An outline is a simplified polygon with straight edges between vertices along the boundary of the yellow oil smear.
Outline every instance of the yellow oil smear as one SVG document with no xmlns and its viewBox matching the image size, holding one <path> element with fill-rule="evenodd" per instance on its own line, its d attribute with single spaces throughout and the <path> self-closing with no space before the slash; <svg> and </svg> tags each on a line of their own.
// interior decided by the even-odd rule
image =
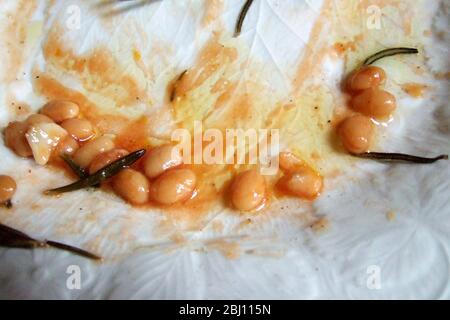
<svg viewBox="0 0 450 320">
<path fill-rule="evenodd" d="M 338 148 L 334 144 L 332 139 L 334 135 L 334 127 L 330 121 L 333 119 L 334 113 L 333 97 L 324 88 L 318 87 L 311 87 L 308 94 L 305 91 L 300 99 L 279 108 L 279 113 L 272 118 L 270 126 L 274 128 L 280 128 L 282 144 L 286 145 L 289 150 L 293 152 L 310 166 L 314 168 L 323 175 L 327 175 L 335 170 L 345 163 L 345 159 Z"/>
<path fill-rule="evenodd" d="M 232 85 L 224 85 L 224 79 L 230 79 L 232 75 L 238 71 L 238 64 L 236 63 L 238 56 L 238 51 L 235 47 L 226 45 L 221 42 L 217 34 L 206 45 L 203 49 L 196 65 L 189 69 L 175 85 L 174 94 L 173 108 L 176 121 L 183 127 L 188 129 L 192 129 L 195 121 L 204 121 L 217 109 L 224 105 L 229 101 L 221 101 L 222 105 L 217 105 L 221 97 L 233 90 Z M 225 80 L 231 82 L 233 80 Z"/>
<path fill-rule="evenodd" d="M 142 58 L 141 53 L 136 49 L 134 49 L 133 52 L 133 57 L 136 62 L 139 62 Z"/>
</svg>

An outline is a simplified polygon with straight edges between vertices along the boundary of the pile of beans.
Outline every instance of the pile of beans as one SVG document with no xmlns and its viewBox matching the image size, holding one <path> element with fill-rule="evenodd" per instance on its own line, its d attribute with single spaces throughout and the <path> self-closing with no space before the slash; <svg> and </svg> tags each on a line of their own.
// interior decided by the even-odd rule
<svg viewBox="0 0 450 320">
<path fill-rule="evenodd" d="M 282 152 L 279 156 L 280 169 L 282 170 L 283 175 L 276 184 L 277 189 L 283 193 L 295 197 L 306 200 L 314 200 L 319 196 L 323 188 L 323 179 L 321 176 L 293 154 L 289 152 Z M 264 207 L 267 202 L 267 191 L 266 182 L 264 178 L 256 168 L 239 174 L 234 180 L 230 188 L 231 194 L 231 201 L 234 207 L 241 211 L 255 211 Z"/>
<path fill-rule="evenodd" d="M 60 132 L 64 132 L 52 147 L 51 157 L 58 157 L 63 154 L 70 155 L 78 166 L 85 169 L 89 174 L 93 174 L 117 160 L 128 155 L 130 151 L 120 148 L 116 148 L 114 137 L 106 135 L 100 135 L 89 121 L 80 117 L 79 105 L 69 101 L 51 101 L 41 108 L 40 113 L 31 115 L 24 121 L 20 122 L 16 121 L 9 124 L 5 131 L 5 144 L 18 155 L 22 157 L 29 157 L 34 156 L 36 161 L 39 162 L 31 146 L 34 141 L 29 139 L 31 132 L 36 132 L 36 128 L 45 129 L 41 124 L 52 124 L 52 129 L 58 128 Z M 181 155 L 177 156 L 169 144 L 149 151 L 142 164 L 143 172 L 132 168 L 125 169 L 112 179 L 111 184 L 115 192 L 125 200 L 136 205 L 144 204 L 151 200 L 164 205 L 169 205 L 189 199 L 193 194 L 196 187 L 196 175 L 192 170 L 180 167 L 182 163 Z M 50 139 L 51 132 L 45 132 Z"/>
<path fill-rule="evenodd" d="M 352 154 L 357 154 L 369 152 L 375 135 L 376 128 L 373 120 L 383 120 L 391 116 L 395 110 L 397 105 L 395 97 L 390 93 L 380 88 L 387 78 L 384 70 L 378 67 L 372 66 L 364 66 L 351 74 L 347 80 L 346 85 L 346 89 L 352 96 L 350 104 L 353 110 L 357 113 L 345 119 L 338 128 L 338 134 L 345 149 Z"/>
<path fill-rule="evenodd" d="M 38 114 L 33 114 L 23 121 L 16 121 L 9 124 L 5 131 L 5 141 L 7 146 L 21 157 L 34 157 L 37 163 L 44 164 L 58 158 L 62 155 L 70 155 L 75 163 L 89 173 L 93 174 L 117 160 L 128 155 L 130 151 L 116 146 L 114 137 L 100 134 L 88 120 L 82 118 L 79 107 L 75 102 L 57 100 L 45 104 Z M 197 194 L 197 177 L 193 170 L 184 165 L 182 155 L 177 152 L 172 145 L 163 145 L 149 150 L 138 166 L 125 169 L 111 179 L 110 184 L 115 193 L 133 205 L 142 205 L 152 201 L 162 205 L 172 205 L 187 201 Z M 280 154 L 280 165 L 284 174 L 277 184 L 278 189 L 292 196 L 313 201 L 320 193 L 323 186 L 323 178 L 292 154 L 286 152 Z M 267 202 L 268 192 L 266 181 L 257 168 L 237 174 L 229 189 L 232 207 L 241 211 L 255 211 L 264 207 Z M 0 201 L 8 201 L 16 190 L 10 179 L 2 176 L 0 180 Z M 39 137 L 45 137 L 44 144 L 40 144 Z M 39 154 L 43 149 L 49 149 L 47 153 Z M 37 147 L 32 145 L 38 141 Z"/>
</svg>

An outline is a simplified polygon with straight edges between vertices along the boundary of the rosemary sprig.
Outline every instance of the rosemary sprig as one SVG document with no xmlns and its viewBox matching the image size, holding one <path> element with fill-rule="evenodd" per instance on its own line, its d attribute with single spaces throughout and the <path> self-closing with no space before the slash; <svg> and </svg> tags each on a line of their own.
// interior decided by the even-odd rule
<svg viewBox="0 0 450 320">
<path fill-rule="evenodd" d="M 48 240 L 44 242 L 49 246 L 62 250 L 67 251 L 80 256 L 94 260 L 101 260 L 102 258 L 92 253 L 82 249 L 69 245 L 53 241 Z"/>
<path fill-rule="evenodd" d="M 361 158 L 380 161 L 393 162 L 402 162 L 420 164 L 431 164 L 436 162 L 440 160 L 448 160 L 448 155 L 441 155 L 437 157 L 433 158 L 420 157 L 406 154 L 396 153 L 389 153 L 371 152 L 367 152 L 369 153 L 355 154 L 354 156 Z"/>
<path fill-rule="evenodd" d="M 399 47 L 397 48 L 392 48 L 383 50 L 367 58 L 363 63 L 364 66 L 370 65 L 383 58 L 396 55 L 403 54 L 417 54 L 419 53 L 418 49 L 414 48 L 411 48 Z"/>
<path fill-rule="evenodd" d="M 81 167 L 77 164 L 74 161 L 68 154 L 61 154 L 61 157 L 64 161 L 72 170 L 79 178 L 86 178 L 88 175 L 85 169 Z"/>
<path fill-rule="evenodd" d="M 130 166 L 143 157 L 146 151 L 147 150 L 143 149 L 132 153 L 125 157 L 120 159 L 101 169 L 95 173 L 84 178 L 83 178 L 76 182 L 63 187 L 58 188 L 46 191 L 44 193 L 48 195 L 65 193 L 83 189 L 93 187 L 110 178 L 114 176 L 124 169 Z"/>
<path fill-rule="evenodd" d="M 101 260 L 102 258 L 94 254 L 79 248 L 53 241 L 40 241 L 33 238 L 22 232 L 7 226 L 0 223 L 0 246 L 10 248 L 30 249 L 52 247 L 62 250 L 70 252 L 80 256 L 94 260 Z"/>
<path fill-rule="evenodd" d="M 234 37 L 238 37 L 241 33 L 242 27 L 247 14 L 253 2 L 253 0 L 246 0 L 246 1 L 242 8 L 237 21 L 235 29 Z"/>
<path fill-rule="evenodd" d="M 21 248 L 28 249 L 40 247 L 44 247 L 45 245 L 43 242 L 35 240 L 22 232 L 15 229 L 9 227 L 0 223 L 0 246 L 4 247 L 15 248 Z"/>
</svg>

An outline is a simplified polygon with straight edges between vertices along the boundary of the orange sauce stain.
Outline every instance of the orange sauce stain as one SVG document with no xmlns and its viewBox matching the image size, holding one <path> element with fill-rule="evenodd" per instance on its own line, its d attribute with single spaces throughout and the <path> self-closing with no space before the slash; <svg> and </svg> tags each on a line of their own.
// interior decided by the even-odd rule
<svg viewBox="0 0 450 320">
<path fill-rule="evenodd" d="M 203 26 L 207 26 L 215 22 L 219 19 L 224 7 L 224 1 L 222 0 L 209 0 L 205 2 L 205 6 L 206 6 L 202 20 L 202 24 Z"/>
<path fill-rule="evenodd" d="M 414 83 L 408 83 L 401 86 L 403 91 L 413 98 L 418 98 L 423 97 L 425 91 L 427 90 L 428 86 L 422 84 Z"/>
<path fill-rule="evenodd" d="M 221 77 L 214 85 L 211 90 L 212 93 L 220 93 L 220 95 L 216 103 L 217 108 L 218 107 L 222 106 L 227 102 L 231 100 L 232 96 L 236 89 L 237 85 L 237 84 L 229 80 L 222 78 Z"/>
<path fill-rule="evenodd" d="M 330 221 L 325 217 L 321 217 L 311 225 L 311 229 L 316 233 L 320 234 L 325 232 L 329 230 L 330 226 Z"/>
<path fill-rule="evenodd" d="M 327 1 L 322 8 L 319 16 L 313 27 L 310 35 L 310 39 L 304 49 L 305 52 L 298 66 L 295 78 L 293 82 L 293 86 L 295 91 L 299 90 L 307 79 L 319 68 L 324 57 L 329 53 L 329 49 L 321 43 L 322 34 L 326 31 L 326 27 L 329 15 L 333 12 L 334 6 L 332 1 Z"/>
<path fill-rule="evenodd" d="M 239 258 L 241 254 L 241 250 L 239 245 L 238 243 L 233 241 L 219 240 L 214 240 L 216 241 L 212 241 L 207 244 L 207 249 L 212 250 L 218 251 L 224 255 L 227 259 L 234 260 Z"/>
<path fill-rule="evenodd" d="M 336 43 L 333 47 L 337 54 L 340 56 L 344 55 L 347 51 L 356 51 L 356 43 L 352 41 L 351 42 L 347 42 L 343 43 L 342 42 Z"/>
<path fill-rule="evenodd" d="M 115 141 L 116 146 L 130 151 L 133 151 L 149 147 L 149 136 L 148 129 L 150 125 L 148 117 L 141 117 L 139 120 L 133 121 L 124 127 L 119 133 Z"/>
<path fill-rule="evenodd" d="M 146 98 L 145 88 L 138 83 L 132 76 L 127 74 L 124 67 L 121 64 L 107 49 L 99 47 L 87 54 L 79 55 L 75 54 L 72 49 L 67 47 L 62 41 L 60 35 L 62 32 L 56 27 L 49 35 L 47 40 L 44 45 L 43 50 L 47 62 L 65 73 L 76 77 L 83 83 L 83 87 L 87 90 L 108 97 L 112 97 L 119 107 L 134 105 L 139 98 Z M 138 53 L 134 52 L 134 57 L 139 58 Z"/>
</svg>

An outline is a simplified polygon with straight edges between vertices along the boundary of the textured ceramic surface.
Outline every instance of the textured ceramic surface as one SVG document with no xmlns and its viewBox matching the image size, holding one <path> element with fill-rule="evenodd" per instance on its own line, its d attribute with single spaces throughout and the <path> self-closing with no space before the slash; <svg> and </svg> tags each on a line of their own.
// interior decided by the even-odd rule
<svg viewBox="0 0 450 320">
<path fill-rule="evenodd" d="M 192 228 L 157 212 L 133 209 L 114 196 L 100 191 L 75 193 L 56 199 L 42 197 L 41 191 L 68 179 L 60 173 L 39 167 L 30 161 L 18 159 L 0 142 L 0 172 L 14 176 L 20 185 L 13 210 L 0 209 L 0 221 L 40 238 L 49 238 L 71 243 L 102 254 L 107 260 L 101 265 L 55 250 L 24 251 L 0 249 L 0 298 L 72 299 L 76 298 L 215 299 L 293 299 L 450 298 L 450 163 L 442 162 L 430 166 L 390 165 L 361 162 L 349 164 L 343 174 L 328 181 L 324 195 L 311 206 L 294 200 L 284 200 L 274 204 L 269 212 L 251 217 L 253 224 L 245 225 L 247 218 L 218 207 L 200 225 Z M 332 47 L 340 32 L 345 36 L 366 32 L 366 44 L 356 48 L 360 55 L 346 60 L 342 56 L 317 58 L 317 74 L 307 76 L 328 85 L 330 92 L 339 92 L 339 82 L 353 61 L 380 48 L 402 45 L 418 46 L 421 50 L 420 57 L 400 57 L 382 63 L 393 80 L 387 84 L 399 99 L 399 109 L 392 125 L 387 128 L 379 147 L 384 150 L 426 154 L 450 153 L 449 50 L 450 7 L 448 1 L 334 1 L 256 0 L 246 21 L 242 36 L 237 40 L 225 37 L 229 42 L 238 41 L 252 59 L 264 67 L 259 75 L 277 96 L 287 95 L 295 81 L 297 66 L 305 52 L 312 50 L 310 37 L 317 36 L 314 45 Z M 25 103 L 35 111 L 46 99 L 35 95 L 31 82 L 34 70 L 46 70 L 68 85 L 77 80 L 48 69 L 40 46 L 47 33 L 58 25 L 64 27 L 65 40 L 73 44 L 79 55 L 101 43 L 125 58 L 127 48 L 136 46 L 143 52 L 150 52 L 153 59 L 149 64 L 156 76 L 147 84 L 158 106 L 168 80 L 179 70 L 188 67 L 214 30 L 225 30 L 230 35 L 243 1 L 234 0 L 152 1 L 145 5 L 116 4 L 112 1 L 53 1 L 18 1 L 0 0 L 0 22 L 3 33 L 0 48 L 0 126 L 4 127 L 19 111 L 8 103 L 11 99 Z M 410 82 L 426 84 L 428 88 L 422 98 L 413 98 L 402 91 L 402 84 Z M 324 215 L 330 223 L 324 232 L 315 232 L 307 226 Z M 358 12 L 361 22 L 358 30 L 347 29 L 348 12 Z M 77 290 L 67 286 L 71 273 L 78 268 L 81 273 L 81 287 Z M 317 26 L 326 9 L 333 18 Z M 243 70 L 242 78 L 251 77 L 251 71 Z M 171 44 L 157 50 L 156 42 Z M 140 113 L 142 106 L 137 104 L 131 112 Z M 422 72 L 410 72 L 415 68 Z"/>
</svg>

